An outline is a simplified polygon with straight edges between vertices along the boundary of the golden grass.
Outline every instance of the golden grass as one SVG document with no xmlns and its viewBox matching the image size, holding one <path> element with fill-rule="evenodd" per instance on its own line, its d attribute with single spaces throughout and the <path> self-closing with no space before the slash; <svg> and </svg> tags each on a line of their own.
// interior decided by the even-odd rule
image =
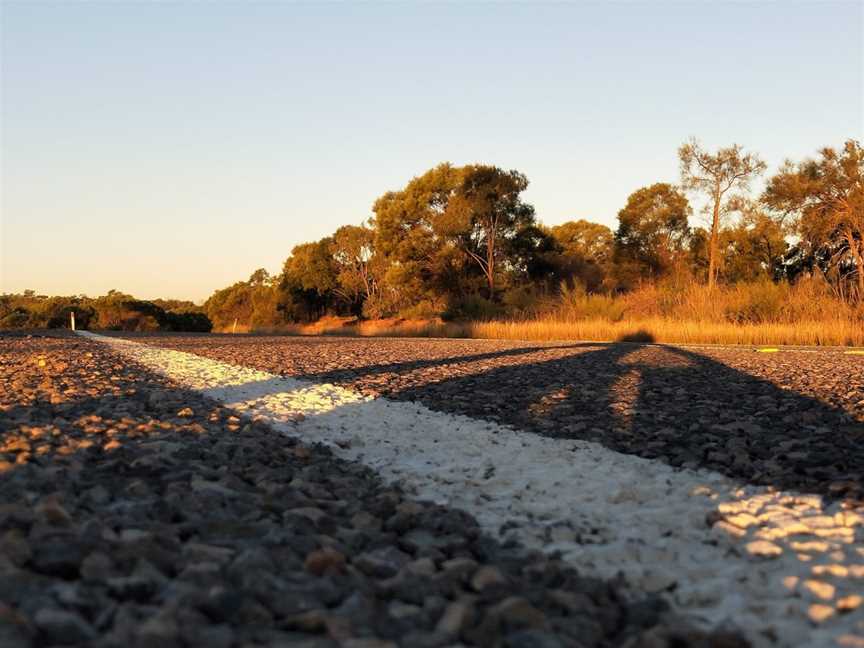
<svg viewBox="0 0 864 648">
<path fill-rule="evenodd" d="M 439 320 L 384 320 L 360 321 L 350 318 L 329 318 L 307 325 L 290 325 L 272 329 L 255 329 L 256 333 L 300 335 L 334 335 L 368 337 L 433 337 L 526 340 L 537 341 L 653 341 L 661 343 L 696 344 L 823 346 L 864 346 L 864 327 L 860 322 L 844 319 L 790 323 L 739 324 L 726 322 L 683 321 L 657 317 L 617 321 L 597 318 L 567 321 L 550 317 L 526 320 L 503 320 L 479 322 L 443 322 Z"/>
<path fill-rule="evenodd" d="M 329 316 L 310 324 L 288 324 L 269 329 L 255 328 L 253 332 L 270 334 L 514 339 L 518 340 L 651 341 L 682 344 L 720 344 L 770 346 L 864 346 L 864 304 L 854 304 L 837 299 L 826 282 L 817 277 L 802 279 L 795 283 L 763 281 L 719 287 L 712 290 L 695 282 L 648 284 L 629 293 L 617 296 L 590 294 L 577 287 L 564 288 L 553 298 L 539 296 L 528 308 L 514 309 L 511 317 L 460 322 L 445 322 L 438 318 L 424 319 L 395 318 L 374 320 Z M 238 325 L 237 332 L 248 332 L 249 327 Z"/>
<path fill-rule="evenodd" d="M 645 318 L 615 322 L 599 319 L 575 321 L 563 321 L 552 319 L 543 319 L 524 321 L 499 321 L 470 323 L 469 337 L 532 340 L 587 340 L 594 341 L 639 340 L 667 343 L 694 344 L 839 346 L 864 346 L 864 326 L 859 322 L 842 320 L 787 323 L 738 324 L 723 322 L 680 321 L 660 318 Z"/>
</svg>

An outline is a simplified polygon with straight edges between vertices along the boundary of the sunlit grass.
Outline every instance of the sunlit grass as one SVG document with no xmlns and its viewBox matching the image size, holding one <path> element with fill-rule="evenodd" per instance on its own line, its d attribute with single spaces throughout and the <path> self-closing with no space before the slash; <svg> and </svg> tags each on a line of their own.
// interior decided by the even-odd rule
<svg viewBox="0 0 864 648">
<path fill-rule="evenodd" d="M 548 318 L 501 320 L 474 322 L 443 322 L 439 320 L 393 320 L 359 321 L 346 318 L 327 318 L 313 324 L 284 326 L 277 329 L 261 329 L 254 332 L 302 335 L 336 335 L 370 337 L 430 337 L 498 339 L 546 341 L 563 340 L 606 341 L 654 341 L 662 343 L 701 344 L 838 346 L 864 346 L 864 329 L 860 322 L 840 319 L 791 323 L 740 323 L 675 320 L 657 317 L 612 321 L 600 318 L 576 320 Z"/>
<path fill-rule="evenodd" d="M 468 327 L 469 337 L 535 340 L 589 340 L 593 341 L 636 340 L 652 340 L 663 343 L 677 343 L 767 345 L 864 346 L 864 329 L 859 322 L 841 320 L 788 323 L 737 324 L 725 322 L 682 321 L 658 318 L 612 321 L 599 319 L 575 321 L 564 321 L 549 319 L 471 323 Z"/>
</svg>

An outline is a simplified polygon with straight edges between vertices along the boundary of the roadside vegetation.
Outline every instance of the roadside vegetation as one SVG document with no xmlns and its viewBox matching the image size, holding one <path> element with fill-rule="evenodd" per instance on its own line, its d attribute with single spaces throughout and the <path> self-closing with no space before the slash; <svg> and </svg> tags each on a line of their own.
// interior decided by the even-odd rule
<svg viewBox="0 0 864 648">
<path fill-rule="evenodd" d="M 582 219 L 547 228 L 520 197 L 529 183 L 524 174 L 483 165 L 456 167 L 444 163 L 411 180 L 403 189 L 385 192 L 373 203 L 373 217 L 361 225 L 345 225 L 328 237 L 295 247 L 278 276 L 258 270 L 247 280 L 218 291 L 204 305 L 217 330 L 284 332 L 306 334 L 411 335 L 610 340 L 640 337 L 672 342 L 864 345 L 864 150 L 852 139 L 839 148 L 823 148 L 813 159 L 787 162 L 767 180 L 759 196 L 750 187 L 767 169 L 758 156 L 736 145 L 711 152 L 692 139 L 679 148 L 680 185 L 659 182 L 633 191 L 619 213 L 616 230 Z"/>
<path fill-rule="evenodd" d="M 70 327 L 70 316 L 74 311 L 77 329 L 92 329 L 134 331 L 175 331 L 208 332 L 212 329 L 212 324 L 202 309 L 191 302 L 175 300 L 162 300 L 144 301 L 112 289 L 104 296 L 93 298 L 85 296 L 55 296 L 37 295 L 33 290 L 20 294 L 0 294 L 0 328 L 12 329 L 65 328 Z"/>
<path fill-rule="evenodd" d="M 680 183 L 661 182 L 635 189 L 620 210 L 616 229 L 583 219 L 545 227 L 522 196 L 529 182 L 523 173 L 482 164 L 457 167 L 446 162 L 414 178 L 405 187 L 382 194 L 372 205 L 373 216 L 359 225 L 344 225 L 330 236 L 294 247 L 278 276 L 258 269 L 248 279 L 216 291 L 196 314 L 193 304 L 162 308 L 162 316 L 141 309 L 130 296 L 110 296 L 88 301 L 90 327 L 205 330 L 203 318 L 183 329 L 171 318 L 207 315 L 215 331 L 312 334 L 417 335 L 597 340 L 648 339 L 671 342 L 864 345 L 864 148 L 852 139 L 837 148 L 825 147 L 809 160 L 788 161 L 764 182 L 764 190 L 755 195 L 751 185 L 768 171 L 759 156 L 736 145 L 710 152 L 694 139 L 679 147 Z M 56 305 L 22 303 L 19 295 L 0 303 L 0 326 L 47 325 L 64 320 Z M 127 315 L 112 310 L 120 302 Z"/>
</svg>

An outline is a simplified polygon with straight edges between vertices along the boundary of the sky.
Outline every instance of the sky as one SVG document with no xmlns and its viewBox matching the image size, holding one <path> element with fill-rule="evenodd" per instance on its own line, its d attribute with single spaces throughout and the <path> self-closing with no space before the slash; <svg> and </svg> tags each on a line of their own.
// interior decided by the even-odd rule
<svg viewBox="0 0 864 648">
<path fill-rule="evenodd" d="M 0 0 L 0 293 L 32 289 L 41 294 L 101 294 L 115 288 L 142 298 L 170 297 L 202 301 L 216 289 L 247 278 L 259 266 L 278 273 L 294 245 L 326 236 L 342 224 L 359 224 L 370 216 L 373 200 L 441 162 L 493 164 L 525 173 L 532 183 L 524 196 L 548 226 L 583 217 L 612 227 L 630 192 L 650 183 L 679 181 L 676 147 L 693 135 L 710 148 L 737 143 L 761 155 L 773 172 L 785 158 L 800 159 L 851 138 L 864 139 L 864 2 L 709 2 L 505 3 L 49 2 Z"/>
</svg>

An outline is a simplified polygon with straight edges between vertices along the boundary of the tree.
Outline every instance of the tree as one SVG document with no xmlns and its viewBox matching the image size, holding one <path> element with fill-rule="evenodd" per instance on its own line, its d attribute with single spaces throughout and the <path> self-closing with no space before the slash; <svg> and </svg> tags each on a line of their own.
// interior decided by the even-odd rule
<svg viewBox="0 0 864 648">
<path fill-rule="evenodd" d="M 254 286 L 263 286 L 268 285 L 272 282 L 272 278 L 265 268 L 259 268 L 251 274 L 247 284 Z"/>
<path fill-rule="evenodd" d="M 710 290 L 715 284 L 719 266 L 719 237 L 722 217 L 725 211 L 724 200 L 728 192 L 733 189 L 748 191 L 750 179 L 764 172 L 766 164 L 753 153 L 744 154 L 741 147 L 735 143 L 730 147 L 720 149 L 713 155 L 704 150 L 697 140 L 693 139 L 680 147 L 678 152 L 680 163 L 682 187 L 686 190 L 691 190 L 703 193 L 708 197 L 712 215 L 709 242 L 708 286 Z"/>
<path fill-rule="evenodd" d="M 373 271 L 374 243 L 374 232 L 366 227 L 346 225 L 338 229 L 333 236 L 330 249 L 335 265 L 337 283 L 336 292 L 352 305 L 352 310 L 359 312 L 363 301 L 373 296 L 377 288 L 377 281 Z"/>
<path fill-rule="evenodd" d="M 560 246 L 548 229 L 536 224 L 524 225 L 514 232 L 513 236 L 505 240 L 505 247 L 503 254 L 511 283 L 527 282 L 532 284 L 545 283 L 549 285 L 559 278 L 560 264 Z"/>
<path fill-rule="evenodd" d="M 800 267 L 820 267 L 841 292 L 846 284 L 850 285 L 858 300 L 864 300 L 864 150 L 858 141 L 848 140 L 841 151 L 828 147 L 821 149 L 818 159 L 808 159 L 796 164 L 788 160 L 778 173 L 770 179 L 762 198 L 764 203 L 783 217 L 792 219 L 791 225 L 800 239 L 796 247 L 793 260 Z"/>
<path fill-rule="evenodd" d="M 295 246 L 283 266 L 280 288 L 283 295 L 283 307 L 287 316 L 293 319 L 314 319 L 325 314 L 332 302 L 334 291 L 338 284 L 337 274 L 331 251 L 332 237 L 326 237 L 316 242 L 305 243 Z"/>
<path fill-rule="evenodd" d="M 435 230 L 454 243 L 480 268 L 486 280 L 489 298 L 494 299 L 497 267 L 504 254 L 507 241 L 512 239 L 519 230 L 534 224 L 534 210 L 532 206 L 522 202 L 520 195 L 529 185 L 526 176 L 514 170 L 504 171 L 495 166 L 473 165 L 464 168 L 461 182 L 449 200 L 445 209 L 434 222 Z"/>
<path fill-rule="evenodd" d="M 306 243 L 295 246 L 283 267 L 283 275 L 288 275 L 294 280 L 305 290 L 316 291 L 321 297 L 334 290 L 337 286 L 337 278 L 331 251 L 332 237 L 326 237 L 316 242 Z"/>
<path fill-rule="evenodd" d="M 615 235 L 614 254 L 620 279 L 627 283 L 633 282 L 634 274 L 641 277 L 647 274 L 649 278 L 656 278 L 666 274 L 681 257 L 687 243 L 689 232 L 688 220 L 691 210 L 686 196 L 673 186 L 666 183 L 657 183 L 633 192 L 628 198 L 627 204 L 618 214 L 619 225 Z"/>
<path fill-rule="evenodd" d="M 460 292 L 462 284 L 466 279 L 462 256 L 448 244 L 436 230 L 433 224 L 444 212 L 462 177 L 462 171 L 448 163 L 443 163 L 410 181 L 403 190 L 386 192 L 375 201 L 373 208 L 374 216 L 371 222 L 375 235 L 374 241 L 376 273 L 380 276 L 377 293 L 367 303 L 375 302 L 370 312 L 378 316 L 391 314 L 424 301 L 439 302 L 444 295 Z"/>
<path fill-rule="evenodd" d="M 603 283 L 613 258 L 614 248 L 614 235 L 611 229 L 604 225 L 581 219 L 577 221 L 569 221 L 551 228 L 550 233 L 558 244 L 560 251 L 558 266 L 558 273 L 563 280 L 577 278 L 590 292 L 598 289 Z"/>
<path fill-rule="evenodd" d="M 724 260 L 722 275 L 728 282 L 751 281 L 765 278 L 778 279 L 782 273 L 783 259 L 788 249 L 788 245 L 782 225 L 763 210 L 758 203 L 747 200 L 739 200 L 730 202 L 730 209 L 740 213 L 740 218 L 735 226 L 720 233 L 720 248 L 723 252 Z"/>
</svg>

